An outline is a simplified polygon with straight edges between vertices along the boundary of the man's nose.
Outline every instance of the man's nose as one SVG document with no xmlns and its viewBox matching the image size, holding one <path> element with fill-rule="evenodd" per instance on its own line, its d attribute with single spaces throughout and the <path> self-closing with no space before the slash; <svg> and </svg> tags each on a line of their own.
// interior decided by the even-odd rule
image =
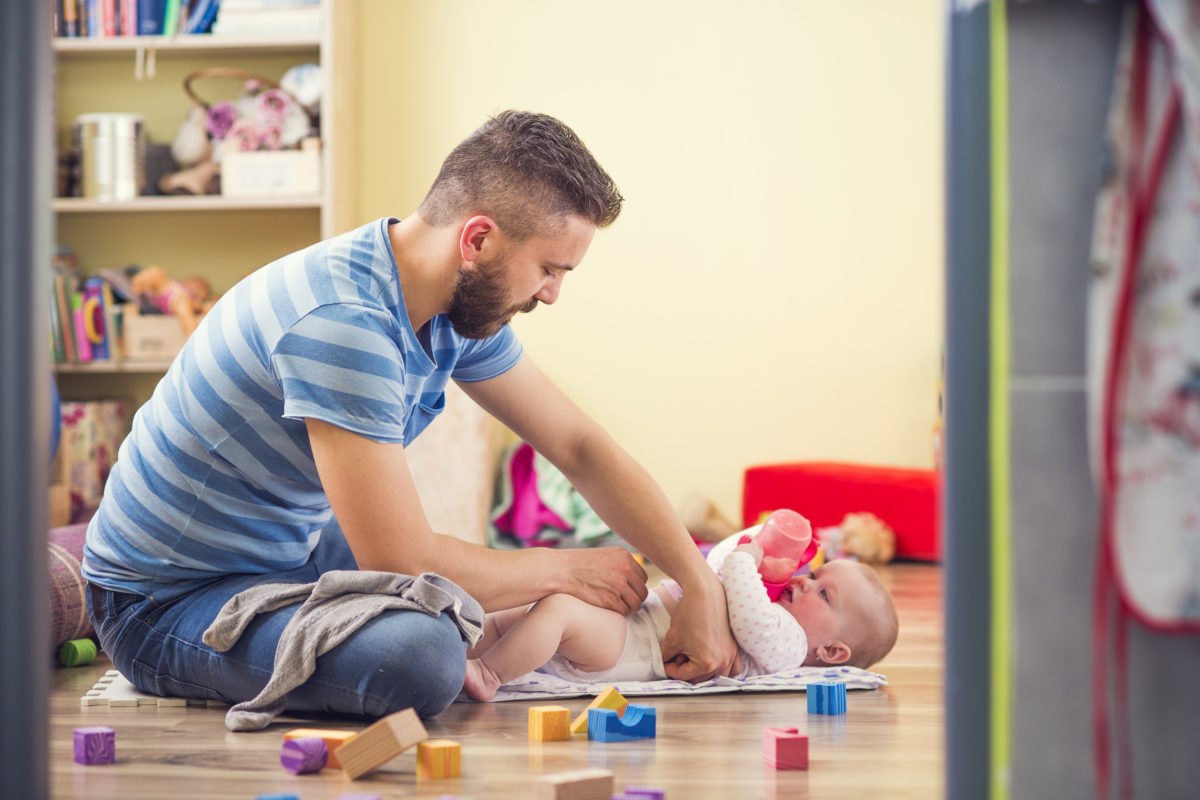
<svg viewBox="0 0 1200 800">
<path fill-rule="evenodd" d="M 556 301 L 560 291 L 562 282 L 562 277 L 561 273 L 555 272 L 552 276 L 547 276 L 540 289 L 534 296 L 539 301 L 548 305 L 552 304 Z"/>
</svg>

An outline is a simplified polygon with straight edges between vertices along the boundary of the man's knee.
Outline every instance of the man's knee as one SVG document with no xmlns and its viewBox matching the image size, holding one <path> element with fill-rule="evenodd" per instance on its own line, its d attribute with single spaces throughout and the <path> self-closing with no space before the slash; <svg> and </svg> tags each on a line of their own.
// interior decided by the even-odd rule
<svg viewBox="0 0 1200 800">
<path fill-rule="evenodd" d="M 363 701 L 367 714 L 380 716 L 411 707 L 422 717 L 431 717 L 447 709 L 459 694 L 464 681 L 466 644 L 454 622 L 447 616 L 432 617 L 419 612 L 384 615 L 369 625 L 370 649 L 373 656 L 366 679 Z"/>
</svg>

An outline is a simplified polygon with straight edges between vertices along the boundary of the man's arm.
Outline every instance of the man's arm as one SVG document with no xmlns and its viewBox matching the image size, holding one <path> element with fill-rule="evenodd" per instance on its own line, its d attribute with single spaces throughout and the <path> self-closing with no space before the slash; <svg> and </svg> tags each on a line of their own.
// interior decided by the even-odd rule
<svg viewBox="0 0 1200 800">
<path fill-rule="evenodd" d="M 413 574 L 432 571 L 451 579 L 476 598 L 487 611 L 527 604 L 553 592 L 569 592 L 592 604 L 624 613 L 640 604 L 645 594 L 645 572 L 624 550 L 617 548 L 561 552 L 538 548 L 521 551 L 497 551 L 434 532 L 426 518 L 401 445 L 377 442 L 315 419 L 306 419 L 313 455 L 326 494 L 360 569 Z"/>
<path fill-rule="evenodd" d="M 686 532 L 668 499 L 649 474 L 596 423 L 575 405 L 526 356 L 511 370 L 488 381 L 461 384 L 468 394 L 557 467 L 615 533 L 632 544 L 681 585 L 684 595 L 662 647 L 669 676 L 689 680 L 705 680 L 716 674 L 730 675 L 737 652 L 729 627 L 723 589 Z M 587 579 L 586 575 L 571 576 L 572 583 Z"/>
</svg>

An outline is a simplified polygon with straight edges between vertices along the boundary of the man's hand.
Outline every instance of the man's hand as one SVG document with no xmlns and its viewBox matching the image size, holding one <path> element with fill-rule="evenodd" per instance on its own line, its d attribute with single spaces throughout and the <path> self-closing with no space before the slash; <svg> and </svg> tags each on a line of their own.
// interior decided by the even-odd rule
<svg viewBox="0 0 1200 800">
<path fill-rule="evenodd" d="M 736 673 L 739 663 L 737 646 L 730 629 L 724 590 L 714 577 L 713 582 L 702 589 L 687 589 L 672 617 L 672 624 L 661 645 L 665 669 L 669 677 L 695 683 L 708 680 L 718 675 L 729 676 Z"/>
<path fill-rule="evenodd" d="M 640 607 L 647 594 L 647 574 L 628 551 L 616 546 L 591 549 L 563 550 L 555 552 L 561 557 L 562 568 L 563 592 L 574 596 L 592 605 L 612 610 L 622 614 L 628 614 Z"/>
</svg>

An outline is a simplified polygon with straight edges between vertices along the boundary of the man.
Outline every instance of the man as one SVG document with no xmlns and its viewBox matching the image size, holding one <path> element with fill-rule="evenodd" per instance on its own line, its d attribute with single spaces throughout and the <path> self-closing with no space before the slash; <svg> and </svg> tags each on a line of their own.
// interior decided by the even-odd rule
<svg viewBox="0 0 1200 800">
<path fill-rule="evenodd" d="M 580 264 L 597 229 L 613 223 L 623 201 L 611 179 L 568 127 L 546 115 L 504 111 L 453 150 L 416 213 L 402 221 L 385 218 L 273 262 L 235 286 L 214 307 L 134 420 L 88 534 L 84 565 L 92 613 L 103 647 L 123 674 L 144 691 L 238 702 L 257 695 L 272 673 L 276 646 L 296 604 L 258 615 L 231 649 L 219 653 L 201 642 L 203 633 L 230 597 L 266 583 L 309 583 L 330 570 L 358 569 L 412 575 L 429 572 L 447 577 L 489 609 L 509 608 L 560 592 L 627 614 L 646 597 L 646 574 L 623 549 L 492 551 L 430 530 L 406 462 L 404 447 L 439 413 L 449 378 L 558 467 L 609 525 L 683 586 L 685 598 L 662 650 L 672 676 L 693 681 L 731 672 L 735 653 L 721 588 L 656 484 L 604 430 L 569 401 L 526 357 L 507 323 L 518 312 L 556 301 L 565 275 Z M 383 715 L 409 706 L 425 717 L 444 711 L 462 687 L 465 666 L 463 632 L 446 616 L 391 610 L 379 615 L 317 661 L 314 675 L 287 696 L 288 709 Z"/>
</svg>

